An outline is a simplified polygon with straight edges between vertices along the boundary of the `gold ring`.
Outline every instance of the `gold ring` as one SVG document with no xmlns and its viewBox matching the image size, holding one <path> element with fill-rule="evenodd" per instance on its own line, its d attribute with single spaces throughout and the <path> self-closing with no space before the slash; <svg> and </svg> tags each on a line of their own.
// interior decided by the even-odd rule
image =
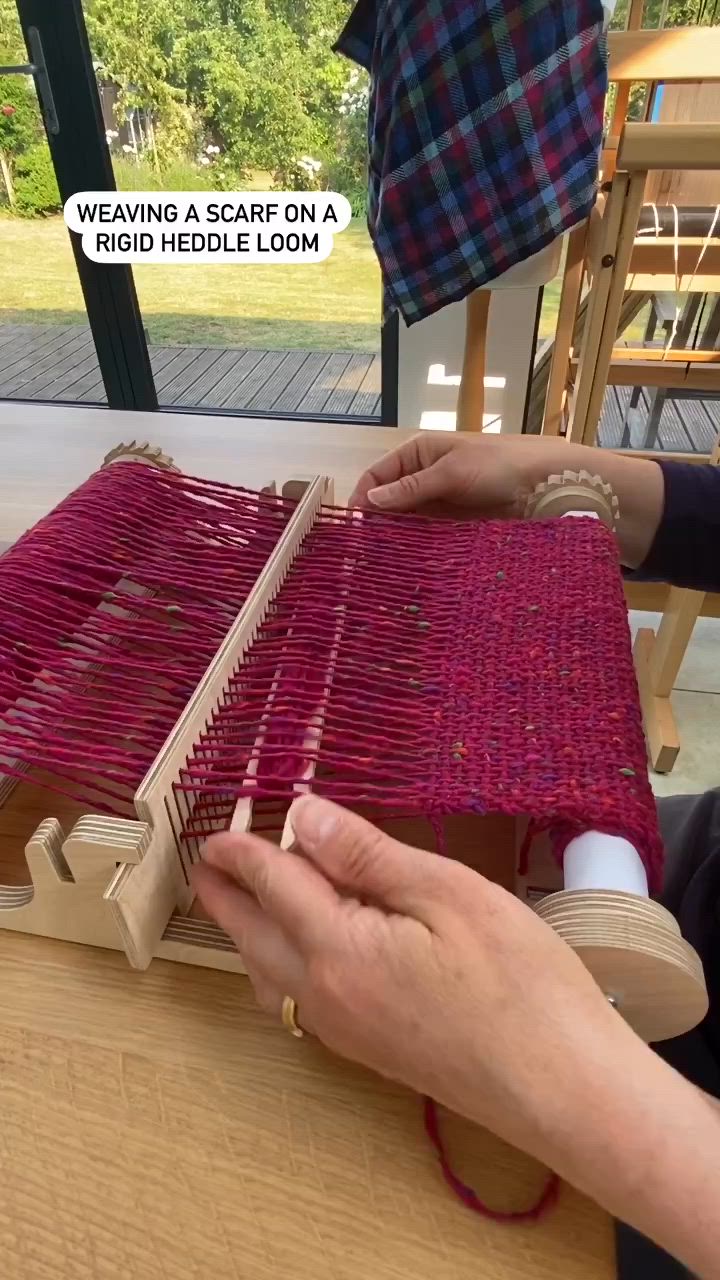
<svg viewBox="0 0 720 1280">
<path fill-rule="evenodd" d="M 297 1002 L 290 996 L 284 996 L 282 1004 L 282 1022 L 284 1027 L 295 1037 L 302 1038 L 305 1034 L 303 1030 L 299 1025 L 297 1021 Z"/>
</svg>

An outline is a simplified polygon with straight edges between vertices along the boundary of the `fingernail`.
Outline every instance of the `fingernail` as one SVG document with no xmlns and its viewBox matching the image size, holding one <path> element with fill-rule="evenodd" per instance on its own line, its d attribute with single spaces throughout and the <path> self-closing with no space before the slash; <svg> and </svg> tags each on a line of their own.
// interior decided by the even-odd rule
<svg viewBox="0 0 720 1280">
<path fill-rule="evenodd" d="M 293 830 L 299 842 L 307 848 L 313 848 L 329 840 L 335 832 L 338 825 L 338 813 L 335 805 L 330 802 L 313 795 L 306 795 L 294 801 L 289 811 L 289 816 Z"/>
<path fill-rule="evenodd" d="M 379 486 L 368 491 L 367 497 L 371 503 L 378 506 L 388 506 L 392 505 L 393 498 L 391 486 Z"/>
</svg>

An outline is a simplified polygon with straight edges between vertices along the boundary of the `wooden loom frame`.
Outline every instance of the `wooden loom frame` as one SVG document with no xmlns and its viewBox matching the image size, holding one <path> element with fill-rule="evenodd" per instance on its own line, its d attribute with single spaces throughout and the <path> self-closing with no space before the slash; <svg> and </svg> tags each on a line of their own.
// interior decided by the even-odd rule
<svg viewBox="0 0 720 1280">
<path fill-rule="evenodd" d="M 183 868 L 167 802 L 182 765 L 217 704 L 228 681 L 240 663 L 283 582 L 302 541 L 324 502 L 332 501 L 332 481 L 323 475 L 308 481 L 291 481 L 284 488 L 285 496 L 299 497 L 298 504 L 240 612 L 133 798 L 136 820 L 94 815 L 80 818 L 66 837 L 57 818 L 42 820 L 24 849 L 32 885 L 0 887 L 0 928 L 124 951 L 132 967 L 144 970 L 155 957 L 244 973 L 244 965 L 233 944 L 216 925 L 187 916 L 193 896 Z M 252 803 L 243 803 L 243 826 L 247 830 L 252 819 Z M 21 781 L 8 786 L 6 780 L 0 804 Z"/>
<path fill-rule="evenodd" d="M 25 847 L 32 885 L 0 888 L 0 927 L 124 951 L 132 967 L 145 970 L 154 957 L 244 973 L 244 965 L 230 938 L 210 922 L 189 916 L 193 895 L 172 816 L 173 786 L 244 658 L 325 501 L 332 502 L 332 481 L 323 475 L 308 482 L 292 481 L 282 491 L 298 503 L 242 608 L 136 792 L 133 820 L 88 814 L 77 819 L 66 838 L 57 819 L 43 819 Z M 651 1041 L 682 1033 L 705 1015 L 707 995 L 699 958 L 683 939 L 673 918 L 661 906 L 634 892 L 568 890 L 557 894 L 548 886 L 548 896 L 536 908 L 579 955 L 639 1034 Z M 513 882 L 514 864 L 497 835 L 520 837 L 525 823 L 512 816 L 466 814 L 443 819 L 448 851 L 522 895 L 521 882 Z M 599 477 L 565 472 L 540 485 L 528 503 L 527 518 L 541 518 L 543 513 L 590 512 L 613 528 L 617 515 L 615 498 Z M 305 744 L 314 749 L 322 733 L 324 706 L 344 621 L 341 608 L 327 668 L 327 687 L 307 724 Z M 252 797 L 242 796 L 235 804 L 229 830 L 249 831 L 253 815 Z M 133 456 L 139 463 L 150 461 L 146 447 L 120 447 L 105 462 Z M 401 819 L 400 839 L 422 846 L 417 820 Z M 314 773 L 312 750 L 295 788 L 297 795 L 308 789 Z M 274 697 L 274 684 L 257 730 L 256 749 L 263 744 L 266 718 Z M 279 846 L 290 851 L 294 846 L 294 832 L 287 816 Z M 6 777 L 0 787 L 0 807 L 9 800 L 18 783 Z M 169 465 L 169 461 L 153 451 L 154 465 Z M 340 601 L 346 593 L 342 581 L 338 584 Z"/>
<path fill-rule="evenodd" d="M 244 962 L 230 939 L 214 923 L 188 915 L 193 898 L 170 814 L 171 790 L 189 753 L 213 713 L 232 675 L 238 670 L 299 549 L 324 504 L 333 502 L 333 482 L 327 475 L 293 479 L 282 485 L 282 494 L 298 504 L 232 626 L 134 795 L 135 819 L 90 814 L 77 819 L 66 836 L 57 818 L 42 819 L 24 847 L 31 885 L 0 886 L 0 928 L 124 952 L 133 968 L 143 970 L 156 958 L 245 974 Z M 514 817 L 458 815 L 445 824 L 449 851 L 475 846 L 479 824 L 488 830 L 488 850 L 480 850 L 478 869 L 512 889 L 514 863 L 506 858 L 507 831 L 518 831 Z M 157 450 L 133 444 L 112 450 L 104 464 L 129 458 L 159 466 L 172 466 L 171 460 Z M 253 816 L 253 800 L 245 795 L 236 802 L 230 830 L 249 831 Z M 399 838 L 421 846 L 424 820 L 403 820 Z M 321 733 L 322 705 L 309 723 L 307 745 L 315 745 Z M 0 783 L 0 809 L 9 798 L 23 780 L 7 779 Z M 290 850 L 295 839 L 291 824 L 286 820 L 279 847 Z M 308 768 L 297 791 L 307 790 L 314 770 Z M 262 743 L 265 728 L 261 720 L 256 746 Z M 275 492 L 274 484 L 262 492 Z"/>
<path fill-rule="evenodd" d="M 171 819 L 172 788 L 189 753 L 213 713 L 232 675 L 238 670 L 299 549 L 324 504 L 333 502 L 333 482 L 327 475 L 292 479 L 282 485 L 282 495 L 298 503 L 242 608 L 134 796 L 135 819 L 89 814 L 76 820 L 66 836 L 57 818 L 42 819 L 24 847 L 31 884 L 0 886 L 0 928 L 124 952 L 132 968 L 144 971 L 155 958 L 245 974 L 245 965 L 231 940 L 215 923 L 188 915 L 194 897 Z M 481 854 L 479 869 L 512 889 L 514 864 L 505 857 L 508 829 L 516 830 L 515 818 L 457 815 L 446 831 L 449 849 L 477 845 L 477 825 L 495 824 L 489 835 L 489 850 Z M 159 466 L 172 466 L 171 460 L 157 450 L 133 444 L 112 450 L 104 464 L 129 458 Z M 253 817 L 253 800 L 245 795 L 236 802 L 230 830 L 249 831 Z M 421 846 L 423 820 L 404 820 L 399 838 Z M 0 813 L 23 779 L 6 778 L 0 785 Z M 321 731 L 315 725 L 322 716 L 322 706 L 308 727 L 308 745 L 315 745 Z M 279 847 L 290 850 L 295 839 L 290 822 L 286 820 Z M 307 790 L 313 772 L 309 769 L 297 791 Z M 264 729 L 261 721 L 257 745 L 262 742 Z M 262 491 L 275 492 L 274 484 Z"/>
</svg>

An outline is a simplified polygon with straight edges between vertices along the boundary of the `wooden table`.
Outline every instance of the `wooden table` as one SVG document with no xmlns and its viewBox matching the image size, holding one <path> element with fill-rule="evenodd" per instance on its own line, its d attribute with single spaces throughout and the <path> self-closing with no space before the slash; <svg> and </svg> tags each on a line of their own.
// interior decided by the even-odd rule
<svg viewBox="0 0 720 1280">
<path fill-rule="evenodd" d="M 417 1097 L 333 1057 L 311 1040 L 298 1042 L 256 1010 L 245 978 L 156 961 L 145 974 L 131 971 L 122 955 L 0 932 L 0 1266 L 4 1280 L 578 1280 L 609 1280 L 615 1274 L 610 1220 L 580 1196 L 564 1187 L 558 1208 L 541 1226 L 501 1227 L 466 1211 L 447 1191 L 423 1134 Z M 319 469 L 334 474 L 342 498 L 361 468 L 399 438 L 391 430 L 256 422 L 174 415 L 138 416 L 130 424 L 105 411 L 29 409 L 0 406 L 0 540 L 13 539 L 96 467 L 105 451 L 125 435 L 152 436 L 189 471 L 253 485 Z M 531 1161 L 470 1124 L 448 1117 L 447 1131 L 458 1169 L 491 1204 L 520 1205 L 534 1196 L 543 1174 Z"/>
</svg>

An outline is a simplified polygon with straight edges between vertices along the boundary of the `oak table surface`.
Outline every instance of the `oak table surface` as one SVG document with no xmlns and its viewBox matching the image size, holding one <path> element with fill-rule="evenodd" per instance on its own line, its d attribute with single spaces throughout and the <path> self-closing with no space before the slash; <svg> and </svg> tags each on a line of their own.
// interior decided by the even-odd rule
<svg viewBox="0 0 720 1280">
<path fill-rule="evenodd" d="M 246 978 L 157 961 L 144 973 L 132 972 L 124 956 L 0 931 L 0 1271 L 4 1280 L 446 1280 L 610 1280 L 615 1273 L 611 1221 L 594 1206 L 565 1186 L 556 1210 L 539 1225 L 508 1227 L 485 1220 L 462 1207 L 446 1189 L 422 1130 L 419 1100 L 407 1091 L 335 1058 L 309 1039 L 298 1041 L 257 1011 Z M 150 435 L 187 470 L 252 486 L 318 471 L 334 475 L 341 500 L 362 468 L 399 440 L 399 432 L 377 428 L 292 424 L 162 414 L 155 417 Z M 60 410 L 55 425 L 29 426 L 4 406 L 0 410 L 0 541 L 11 541 L 96 468 L 105 452 L 150 416 Z M 444 1119 L 457 1170 L 493 1205 L 515 1208 L 533 1199 L 544 1175 L 535 1164 L 484 1131 L 454 1117 Z"/>
</svg>

